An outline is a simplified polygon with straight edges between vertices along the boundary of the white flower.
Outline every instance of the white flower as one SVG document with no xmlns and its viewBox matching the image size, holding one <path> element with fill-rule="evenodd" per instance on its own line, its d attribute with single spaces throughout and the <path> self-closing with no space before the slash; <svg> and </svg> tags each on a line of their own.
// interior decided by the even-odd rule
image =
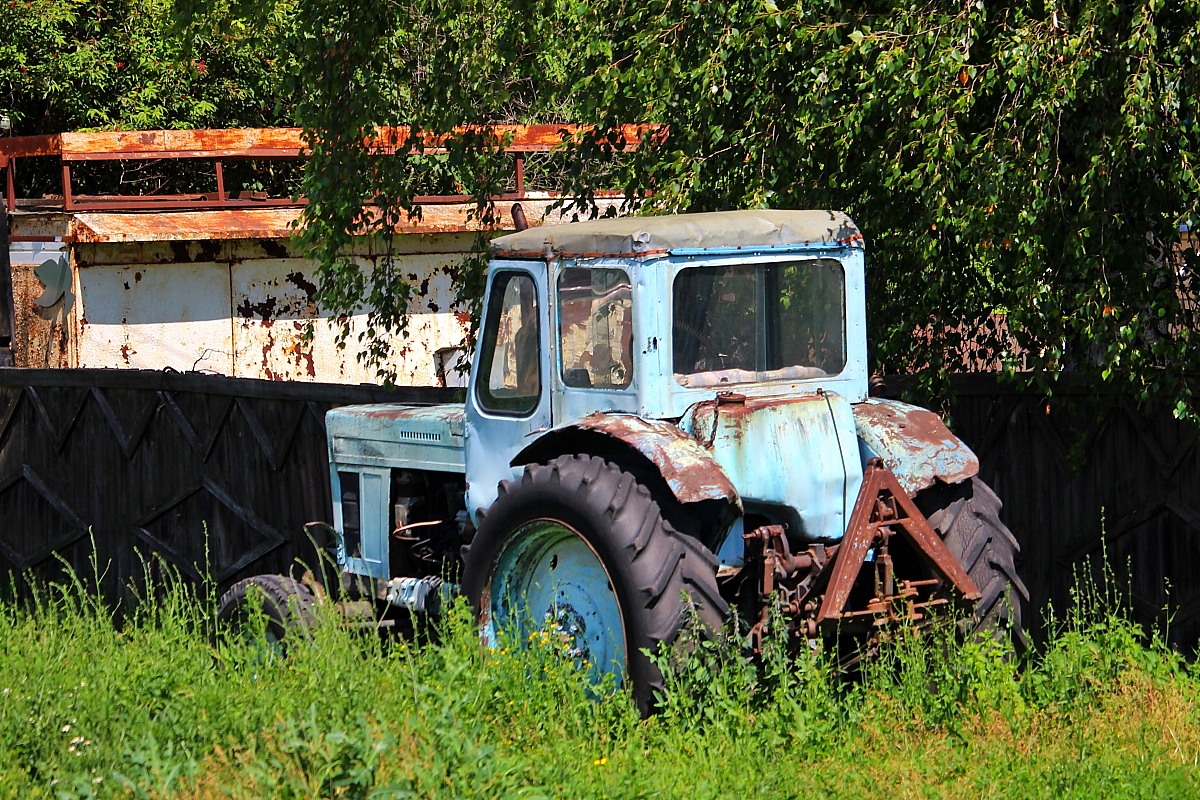
<svg viewBox="0 0 1200 800">
<path fill-rule="evenodd" d="M 61 729 L 61 733 L 66 733 L 70 731 L 71 727 L 72 726 L 68 723 L 69 724 L 64 724 Z"/>
</svg>

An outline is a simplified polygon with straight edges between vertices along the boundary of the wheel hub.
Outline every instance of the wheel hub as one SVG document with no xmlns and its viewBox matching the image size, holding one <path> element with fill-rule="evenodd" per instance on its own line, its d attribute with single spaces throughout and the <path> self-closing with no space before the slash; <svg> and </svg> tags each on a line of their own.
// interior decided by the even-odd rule
<svg viewBox="0 0 1200 800">
<path fill-rule="evenodd" d="M 610 576 L 595 550 L 572 526 L 558 520 L 542 518 L 527 522 L 515 528 L 496 562 L 483 604 L 488 613 L 482 627 L 485 639 L 494 646 L 507 639 L 523 647 L 540 635 L 561 645 L 563 652 L 596 679 L 610 673 L 622 684 L 627 667 L 626 641 L 620 606 Z"/>
</svg>

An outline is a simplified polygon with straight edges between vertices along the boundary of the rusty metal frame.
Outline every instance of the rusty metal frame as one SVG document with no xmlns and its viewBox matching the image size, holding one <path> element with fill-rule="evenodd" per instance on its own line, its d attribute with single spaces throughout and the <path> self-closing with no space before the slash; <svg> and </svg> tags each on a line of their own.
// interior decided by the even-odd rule
<svg viewBox="0 0 1200 800">
<path fill-rule="evenodd" d="M 784 525 L 765 525 L 743 534 L 762 569 L 758 582 L 758 614 L 749 634 L 754 651 L 760 652 L 762 638 L 767 634 L 772 607 L 782 611 L 794 633 L 806 639 L 856 630 L 877 632 L 883 626 L 898 623 L 924 625 L 933 610 L 953 603 L 974 604 L 981 596 L 980 590 L 881 459 L 871 459 L 865 467 L 863 482 L 842 541 L 833 545 L 811 544 L 804 552 L 792 553 Z M 897 535 L 907 542 L 916 558 L 927 565 L 933 577 L 896 575 L 890 544 Z M 859 578 L 869 563 L 874 568 L 873 582 L 867 585 Z"/>
<path fill-rule="evenodd" d="M 982 594 L 967 572 L 942 541 L 888 468 L 877 458 L 867 464 L 862 486 L 843 539 L 828 575 L 825 592 L 815 619 L 818 627 L 827 621 L 852 618 L 857 616 L 886 617 L 889 621 L 918 618 L 920 611 L 916 606 L 928 607 L 949 603 L 945 597 L 914 604 L 920 589 L 945 582 L 965 601 L 977 601 Z M 908 540 L 914 549 L 929 565 L 938 577 L 925 581 L 895 581 L 888 547 L 890 538 L 898 534 Z M 882 577 L 877 580 L 873 596 L 864 609 L 847 611 L 846 607 L 853 587 L 871 549 L 882 568 Z M 904 614 L 897 614 L 897 606 L 905 606 Z"/>
<path fill-rule="evenodd" d="M 57 157 L 61 161 L 62 210 L 132 210 L 290 207 L 306 204 L 303 199 L 282 198 L 250 199 L 229 197 L 224 184 L 224 163 L 230 160 L 303 159 L 312 153 L 300 128 L 268 128 L 264 129 L 124 131 L 69 133 L 0 139 L 0 167 L 5 173 L 5 208 L 16 211 L 15 169 L 20 158 Z M 475 134 L 497 150 L 512 155 L 517 191 L 494 198 L 499 201 L 527 200 L 524 170 L 526 157 L 532 153 L 549 152 L 594 130 L 593 125 L 526 125 L 464 126 L 448 134 L 434 134 L 403 126 L 381 127 L 364 142 L 376 155 L 387 156 L 444 153 L 456 138 Z M 71 164 L 102 161 L 147 161 L 184 159 L 213 161 L 218 186 L 214 198 L 206 194 L 178 195 L 117 195 L 83 196 L 74 194 L 71 183 Z M 626 125 L 618 128 L 611 147 L 622 150 L 634 150 L 644 141 L 659 143 L 667 137 L 664 126 Z M 416 196 L 417 204 L 460 203 L 471 200 L 468 195 Z"/>
</svg>

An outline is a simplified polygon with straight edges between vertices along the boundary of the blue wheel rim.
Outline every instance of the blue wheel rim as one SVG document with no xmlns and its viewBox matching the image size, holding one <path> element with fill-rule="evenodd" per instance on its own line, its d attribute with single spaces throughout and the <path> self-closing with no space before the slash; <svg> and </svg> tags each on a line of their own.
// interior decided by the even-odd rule
<svg viewBox="0 0 1200 800">
<path fill-rule="evenodd" d="M 580 669 L 586 669 L 595 681 L 610 673 L 621 686 L 627 667 L 626 638 L 620 604 L 608 572 L 595 550 L 574 528 L 558 520 L 539 518 L 522 524 L 512 532 L 497 558 L 481 610 L 485 612 L 482 627 L 485 641 L 496 647 L 506 637 L 524 646 L 534 634 L 546 633 L 563 647 Z"/>
</svg>

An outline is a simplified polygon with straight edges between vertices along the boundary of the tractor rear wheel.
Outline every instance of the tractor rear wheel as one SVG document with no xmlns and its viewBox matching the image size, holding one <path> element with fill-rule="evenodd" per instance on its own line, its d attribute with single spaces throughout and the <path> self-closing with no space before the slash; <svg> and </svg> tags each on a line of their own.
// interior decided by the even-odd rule
<svg viewBox="0 0 1200 800">
<path fill-rule="evenodd" d="M 548 633 L 561 640 L 576 662 L 597 677 L 611 673 L 620 685 L 628 682 L 640 709 L 647 714 L 655 705 L 655 692 L 663 687 L 662 675 L 643 651 L 676 642 L 692 612 L 710 633 L 722 625 L 727 607 L 716 586 L 715 557 L 695 539 L 672 528 L 646 486 L 615 464 L 593 456 L 562 456 L 544 464 L 528 465 L 519 480 L 501 483 L 497 501 L 480 516 L 479 528 L 466 554 L 462 586 L 477 612 L 483 636 L 493 645 L 507 635 L 523 645 L 531 634 Z"/>
<path fill-rule="evenodd" d="M 1016 539 L 1000 518 L 1001 500 L 981 479 L 973 478 L 954 485 L 939 484 L 918 494 L 914 501 L 952 553 L 966 569 L 980 590 L 982 595 L 975 608 L 973 623 L 968 626 L 967 633 L 985 633 L 998 637 L 1011 636 L 1014 645 L 1021 651 L 1027 646 L 1027 638 L 1022 625 L 1022 604 L 1028 602 L 1029 594 L 1016 569 L 1015 559 L 1020 549 Z"/>
</svg>

